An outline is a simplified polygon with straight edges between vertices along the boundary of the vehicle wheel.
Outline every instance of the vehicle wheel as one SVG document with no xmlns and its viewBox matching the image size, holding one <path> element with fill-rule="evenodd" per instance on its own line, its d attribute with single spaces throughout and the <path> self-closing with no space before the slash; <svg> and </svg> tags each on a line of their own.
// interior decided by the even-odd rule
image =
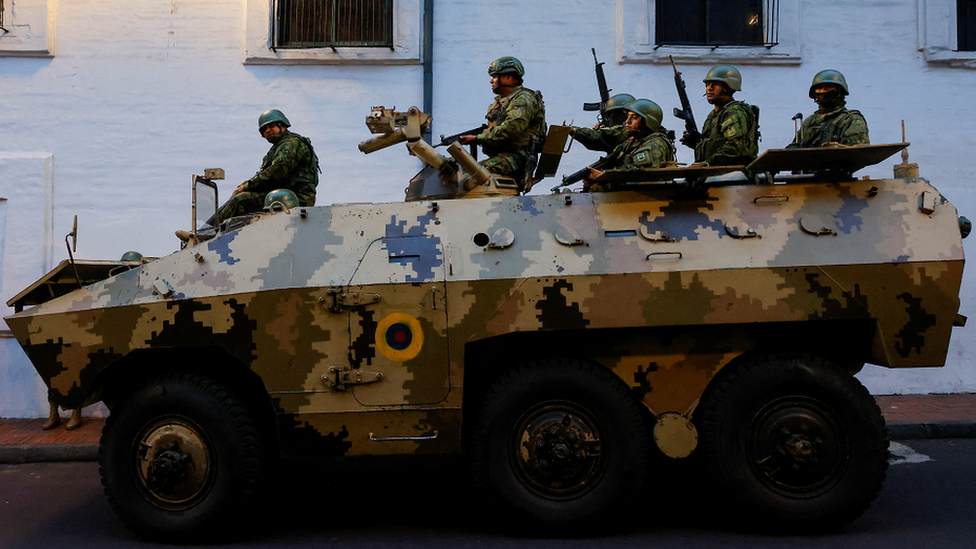
<svg viewBox="0 0 976 549">
<path fill-rule="evenodd" d="M 256 427 L 244 404 L 217 381 L 200 375 L 173 373 L 158 377 L 133 394 L 120 409 L 114 410 L 106 422 L 100 444 L 100 473 L 108 500 L 119 517 L 136 532 L 153 537 L 182 538 L 217 529 L 228 519 L 248 509 L 258 494 L 264 470 L 264 455 Z"/>
<path fill-rule="evenodd" d="M 875 401 L 853 376 L 821 358 L 804 355 L 781 355 L 748 360 L 723 373 L 702 407 L 702 448 L 720 501 L 740 525 L 779 530 L 820 531 L 840 528 L 859 517 L 876 497 L 884 481 L 888 464 L 888 440 L 883 418 Z"/>
<path fill-rule="evenodd" d="M 622 381 L 605 369 L 573 360 L 552 360 L 525 364 L 506 373 L 491 387 L 477 420 L 472 443 L 471 463 L 476 484 L 484 491 L 493 507 L 509 514 L 516 524 L 535 527 L 555 527 L 574 531 L 595 523 L 627 504 L 642 489 L 649 457 L 648 433 L 639 406 Z"/>
</svg>

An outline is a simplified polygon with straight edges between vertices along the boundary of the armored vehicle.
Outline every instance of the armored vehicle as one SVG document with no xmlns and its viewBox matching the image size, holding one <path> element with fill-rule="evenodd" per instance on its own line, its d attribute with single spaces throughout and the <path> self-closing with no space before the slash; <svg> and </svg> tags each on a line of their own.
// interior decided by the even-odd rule
<svg viewBox="0 0 976 549">
<path fill-rule="evenodd" d="M 475 187 L 504 188 L 491 174 L 464 188 L 478 166 L 460 151 L 457 165 L 421 144 L 419 131 L 428 119 L 394 112 L 369 151 L 404 140 L 430 166 L 410 185 L 407 202 L 280 208 L 254 215 L 168 256 L 130 261 L 68 261 L 11 300 L 7 323 L 63 409 L 103 401 L 111 411 L 101 440 L 100 469 L 108 499 L 122 520 L 144 535 L 169 536 L 222 527 L 240 510 L 254 508 L 269 466 L 284 458 L 465 453 L 487 505 L 517 523 L 560 530 L 605 523 L 623 508 L 639 505 L 669 459 L 692 459 L 722 508 L 751 524 L 796 530 L 837 528 L 856 519 L 874 500 L 886 476 L 888 440 L 880 408 L 854 376 L 866 362 L 891 368 L 937 367 L 945 363 L 952 326 L 965 320 L 957 313 L 964 260 L 958 212 L 933 186 L 905 166 L 892 179 L 854 178 L 855 171 L 888 157 L 908 144 L 768 152 L 748 167 L 608 171 L 600 177 L 616 190 L 452 199 Z"/>
</svg>

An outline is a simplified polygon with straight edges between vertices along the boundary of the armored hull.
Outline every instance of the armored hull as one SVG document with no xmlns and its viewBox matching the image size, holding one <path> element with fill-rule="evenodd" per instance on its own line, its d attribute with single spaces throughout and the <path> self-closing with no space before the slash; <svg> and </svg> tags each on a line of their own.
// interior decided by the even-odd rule
<svg viewBox="0 0 976 549">
<path fill-rule="evenodd" d="M 59 404 L 72 409 L 103 398 L 113 411 L 108 427 L 151 445 L 171 439 L 148 428 L 155 415 L 126 425 L 134 395 L 144 398 L 160 386 L 198 386 L 179 376 L 201 375 L 239 400 L 256 446 L 289 457 L 457 452 L 474 447 L 476 479 L 494 498 L 542 523 L 565 524 L 607 513 L 632 497 L 646 474 L 617 462 L 646 460 L 653 444 L 674 459 L 702 451 L 712 463 L 710 472 L 729 493 L 740 491 L 726 465 L 730 433 L 720 419 L 755 375 L 765 379 L 752 397 L 781 411 L 745 410 L 749 441 L 770 431 L 768 445 L 796 453 L 815 445 L 832 468 L 807 470 L 804 477 L 753 481 L 769 494 L 749 498 L 748 509 L 777 509 L 775 517 L 787 524 L 843 524 L 860 514 L 881 487 L 887 443 L 880 415 L 863 388 L 823 389 L 822 385 L 857 383 L 850 375 L 867 362 L 895 368 L 942 366 L 957 313 L 964 258 L 957 211 L 926 180 L 916 178 L 698 187 L 670 184 L 638 185 L 618 192 L 326 206 L 268 214 L 240 229 L 107 278 L 5 318 Z M 211 524 L 218 510 L 194 522 L 158 521 L 119 510 L 128 523 L 146 532 L 185 531 Z M 547 469 L 555 459 L 524 448 L 563 448 L 578 437 L 591 444 L 555 472 Z M 768 380 L 796 369 L 827 371 L 808 393 Z M 140 464 L 135 476 L 147 500 L 172 498 Z M 497 471 L 495 449 L 513 435 L 513 470 Z M 212 439 L 200 425 L 174 439 L 206 448 Z M 799 443 L 776 439 L 782 430 L 825 432 Z M 591 403 L 582 387 L 604 384 L 608 392 Z M 623 415 L 629 430 L 618 434 L 606 422 Z M 553 423 L 568 432 L 557 436 L 539 426 Z M 209 503 L 198 485 L 192 507 Z M 609 403 L 623 399 L 631 407 L 611 412 Z M 864 486 L 849 487 L 851 475 L 865 477 Z"/>
</svg>

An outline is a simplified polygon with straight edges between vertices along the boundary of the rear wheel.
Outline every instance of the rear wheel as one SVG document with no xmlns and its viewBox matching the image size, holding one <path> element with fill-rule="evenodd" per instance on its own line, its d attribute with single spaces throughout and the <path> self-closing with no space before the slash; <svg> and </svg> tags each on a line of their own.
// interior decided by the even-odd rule
<svg viewBox="0 0 976 549">
<path fill-rule="evenodd" d="M 858 518 L 876 497 L 886 476 L 888 439 L 880 409 L 864 387 L 848 373 L 821 358 L 807 355 L 782 355 L 751 360 L 725 372 L 702 406 L 702 447 L 720 499 L 734 512 L 739 523 L 765 528 L 808 531 L 835 529 Z"/>
<path fill-rule="evenodd" d="M 640 409 L 622 381 L 605 369 L 573 360 L 552 360 L 526 364 L 507 373 L 491 387 L 478 419 L 472 446 L 472 465 L 476 482 L 490 498 L 520 524 L 578 530 L 594 519 L 605 518 L 635 497 L 644 482 L 649 454 L 649 440 Z"/>
<path fill-rule="evenodd" d="M 247 509 L 258 493 L 264 469 L 262 448 L 254 422 L 241 401 L 218 382 L 210 378 L 192 374 L 165 374 L 147 383 L 107 419 L 101 442 L 100 469 L 103 485 L 111 505 L 120 518 L 134 530 L 143 535 L 168 538 L 187 537 L 224 526 L 230 518 Z"/>
</svg>

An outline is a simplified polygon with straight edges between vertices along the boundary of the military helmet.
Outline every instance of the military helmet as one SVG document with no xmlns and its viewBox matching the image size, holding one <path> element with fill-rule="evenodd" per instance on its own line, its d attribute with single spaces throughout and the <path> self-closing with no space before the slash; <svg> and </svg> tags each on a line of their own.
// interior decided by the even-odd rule
<svg viewBox="0 0 976 549">
<path fill-rule="evenodd" d="M 491 63 L 488 69 L 488 73 L 493 76 L 498 75 L 512 74 L 520 77 L 525 74 L 524 68 L 522 64 L 517 58 L 509 56 L 504 56 L 497 59 Z"/>
<path fill-rule="evenodd" d="M 663 119 L 663 110 L 654 102 L 647 99 L 637 99 L 626 109 L 629 111 L 639 115 L 643 118 L 648 128 L 652 131 L 657 130 L 660 126 Z"/>
<path fill-rule="evenodd" d="M 832 84 L 838 87 L 842 95 L 848 95 L 849 91 L 845 77 L 838 71 L 831 69 L 827 69 L 819 72 L 814 76 L 809 92 L 809 97 L 814 99 L 814 89 L 820 85 L 825 84 Z"/>
<path fill-rule="evenodd" d="M 286 189 L 275 189 L 266 195 L 264 206 L 264 210 L 278 211 L 291 209 L 300 206 L 298 197 L 293 191 Z"/>
<path fill-rule="evenodd" d="M 135 251 L 127 251 L 121 256 L 120 261 L 129 262 L 138 262 L 142 260 L 144 256 L 140 253 Z"/>
<path fill-rule="evenodd" d="M 290 127 L 290 123 L 283 113 L 277 109 L 271 109 L 261 114 L 258 119 L 259 133 L 263 133 L 263 129 L 268 125 L 276 122 L 280 123 L 286 127 Z"/>
<path fill-rule="evenodd" d="M 605 108 L 606 112 L 612 112 L 618 110 L 627 110 L 635 100 L 634 96 L 624 93 L 616 94 L 608 99 Z"/>
<path fill-rule="evenodd" d="M 741 74 L 734 66 L 728 65 L 717 65 L 710 69 L 703 80 L 706 83 L 712 81 L 722 82 L 733 91 L 741 91 Z"/>
</svg>

